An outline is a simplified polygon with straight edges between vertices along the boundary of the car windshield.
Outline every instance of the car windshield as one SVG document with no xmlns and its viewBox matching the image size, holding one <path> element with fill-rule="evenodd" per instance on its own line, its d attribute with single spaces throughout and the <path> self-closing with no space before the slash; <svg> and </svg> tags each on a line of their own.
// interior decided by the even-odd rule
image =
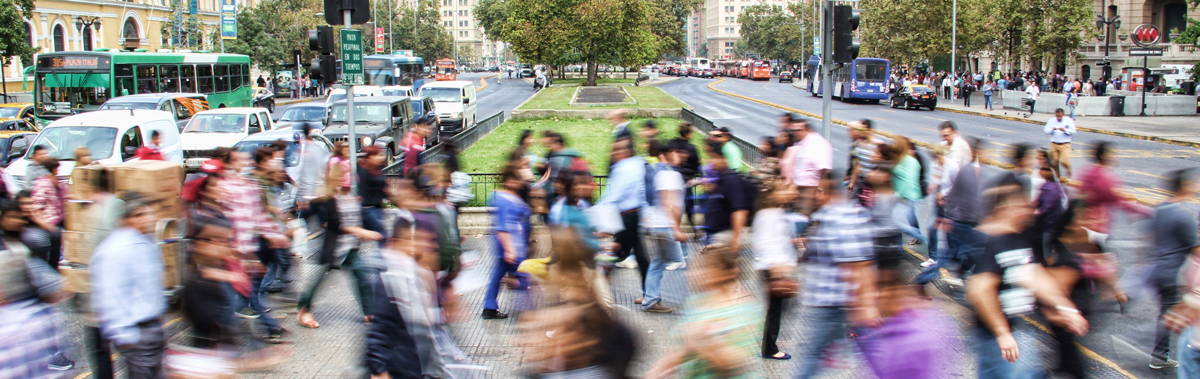
<svg viewBox="0 0 1200 379">
<path fill-rule="evenodd" d="M 325 116 L 326 111 L 324 107 L 293 107 L 286 110 L 281 117 L 279 121 L 321 121 Z"/>
<path fill-rule="evenodd" d="M 334 103 L 340 100 L 346 99 L 346 95 L 343 93 L 334 93 L 336 94 L 331 94 L 329 98 L 328 103 Z"/>
<path fill-rule="evenodd" d="M 186 127 L 183 133 L 241 133 L 245 132 L 245 122 L 246 116 L 238 114 L 201 114 L 193 117 Z"/>
<path fill-rule="evenodd" d="M 432 98 L 435 102 L 459 102 L 461 98 L 461 90 L 457 88 L 443 88 L 425 87 L 421 89 L 421 96 Z"/>
<path fill-rule="evenodd" d="M 99 110 L 157 110 L 158 108 L 157 104 L 152 102 L 108 102 L 100 106 Z"/>
<path fill-rule="evenodd" d="M 382 97 L 383 96 L 407 96 L 409 95 L 407 90 L 387 89 L 383 89 L 385 90 L 381 90 Z"/>
<path fill-rule="evenodd" d="M 91 153 L 93 159 L 105 159 L 112 156 L 118 129 L 109 127 L 77 126 L 48 128 L 42 131 L 31 146 L 46 146 L 50 156 L 62 160 L 75 160 L 74 150 L 79 147 L 86 147 Z M 30 158 L 31 153 L 25 157 Z M 33 151 L 32 147 L 29 151 Z"/>
<path fill-rule="evenodd" d="M 0 108 L 0 118 L 17 118 L 22 108 L 12 107 L 6 107 L 4 108 Z"/>
<path fill-rule="evenodd" d="M 912 87 L 911 90 L 914 94 L 923 94 L 932 93 L 933 91 L 931 88 L 927 87 Z"/>
<path fill-rule="evenodd" d="M 235 150 L 253 155 L 259 148 L 271 145 L 275 141 L 243 141 L 238 143 L 234 147 Z M 299 163 L 299 145 L 293 142 L 288 142 L 287 148 L 285 152 L 284 161 L 285 167 L 296 167 Z"/>
<path fill-rule="evenodd" d="M 354 105 L 354 116 L 357 123 L 387 124 L 390 118 L 390 106 L 387 104 L 360 104 Z M 331 122 L 340 122 L 345 123 L 347 119 L 346 110 L 348 109 L 344 103 L 333 106 L 331 112 Z"/>
</svg>

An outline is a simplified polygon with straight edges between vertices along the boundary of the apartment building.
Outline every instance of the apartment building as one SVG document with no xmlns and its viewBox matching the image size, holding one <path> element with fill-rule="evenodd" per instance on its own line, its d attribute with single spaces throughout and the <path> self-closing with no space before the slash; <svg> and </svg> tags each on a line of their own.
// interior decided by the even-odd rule
<svg viewBox="0 0 1200 379">
<path fill-rule="evenodd" d="M 736 20 L 744 9 L 754 5 L 763 4 L 775 5 L 785 7 L 796 0 L 706 0 L 689 16 L 688 29 L 689 53 L 694 56 L 705 50 L 701 45 L 706 48 L 708 59 L 732 59 L 734 47 L 740 37 L 739 32 L 740 26 Z"/>
</svg>

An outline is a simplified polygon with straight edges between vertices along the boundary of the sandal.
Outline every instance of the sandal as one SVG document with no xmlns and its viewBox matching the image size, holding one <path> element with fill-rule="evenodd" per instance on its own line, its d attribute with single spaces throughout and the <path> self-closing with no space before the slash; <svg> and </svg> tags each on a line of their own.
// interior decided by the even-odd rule
<svg viewBox="0 0 1200 379">
<path fill-rule="evenodd" d="M 306 311 L 302 311 L 297 314 L 297 323 L 298 325 L 306 328 L 315 329 L 320 327 L 319 323 L 316 322 L 312 314 Z"/>
</svg>

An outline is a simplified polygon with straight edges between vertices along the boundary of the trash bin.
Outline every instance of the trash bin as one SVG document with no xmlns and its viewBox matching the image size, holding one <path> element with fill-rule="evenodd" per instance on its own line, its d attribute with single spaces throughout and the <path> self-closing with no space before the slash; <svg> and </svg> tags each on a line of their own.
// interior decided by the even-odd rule
<svg viewBox="0 0 1200 379">
<path fill-rule="evenodd" d="M 1110 112 L 1110 116 L 1125 116 L 1125 96 L 1110 96 L 1109 99 Z"/>
</svg>

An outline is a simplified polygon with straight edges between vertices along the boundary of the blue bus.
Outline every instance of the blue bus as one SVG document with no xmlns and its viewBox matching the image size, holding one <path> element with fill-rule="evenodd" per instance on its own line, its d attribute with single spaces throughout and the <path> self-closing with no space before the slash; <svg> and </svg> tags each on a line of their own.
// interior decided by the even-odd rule
<svg viewBox="0 0 1200 379">
<path fill-rule="evenodd" d="M 889 98 L 888 81 L 890 77 L 890 61 L 883 58 L 857 58 L 848 63 L 831 68 L 831 75 L 833 83 L 833 97 L 838 98 L 843 101 L 864 100 L 876 103 Z M 814 97 L 818 95 L 823 88 L 817 75 L 817 91 L 813 92 Z"/>
<path fill-rule="evenodd" d="M 420 88 L 424 83 L 426 75 L 423 58 L 404 55 L 390 54 L 392 55 L 378 54 L 363 57 L 364 72 L 366 84 L 380 86 L 397 85 L 412 86 L 414 91 Z"/>
</svg>

